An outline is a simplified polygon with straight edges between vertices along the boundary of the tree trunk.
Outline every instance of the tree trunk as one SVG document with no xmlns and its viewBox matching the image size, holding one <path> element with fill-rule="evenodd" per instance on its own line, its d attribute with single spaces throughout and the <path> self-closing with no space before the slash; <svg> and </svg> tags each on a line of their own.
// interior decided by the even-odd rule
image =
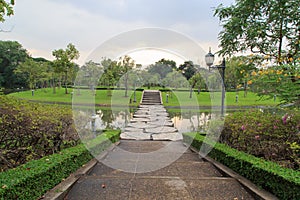
<svg viewBox="0 0 300 200">
<path fill-rule="evenodd" d="M 278 54 L 278 61 L 276 61 L 280 64 L 282 64 L 282 57 L 281 53 L 282 49 L 283 37 L 282 28 L 283 30 L 283 19 L 281 19 L 280 26 L 279 35 L 279 39 Z"/>
<path fill-rule="evenodd" d="M 54 79 L 54 77 L 52 81 L 53 87 L 53 94 L 56 94 L 56 84 Z"/>
<path fill-rule="evenodd" d="M 66 71 L 65 78 L 65 94 L 68 94 L 67 83 L 68 71 Z"/>
<path fill-rule="evenodd" d="M 126 72 L 125 77 L 125 97 L 128 97 L 128 75 Z"/>
</svg>

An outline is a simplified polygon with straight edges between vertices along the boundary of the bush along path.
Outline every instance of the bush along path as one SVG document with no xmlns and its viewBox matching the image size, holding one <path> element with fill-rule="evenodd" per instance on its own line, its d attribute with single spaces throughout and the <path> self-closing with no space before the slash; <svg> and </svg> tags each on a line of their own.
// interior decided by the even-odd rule
<svg viewBox="0 0 300 200">
<path fill-rule="evenodd" d="M 69 148 L 63 150 L 58 153 L 44 157 L 38 160 L 34 160 L 13 169 L 0 173 L 0 199 L 36 199 L 42 196 L 46 191 L 51 189 L 83 165 L 90 161 L 93 157 L 83 144 L 82 144 Z M 120 131 L 107 131 L 91 141 L 94 144 L 90 146 L 90 150 L 99 154 L 119 139 Z"/>
<path fill-rule="evenodd" d="M 58 152 L 63 149 L 76 145 L 80 142 L 73 123 L 71 108 L 61 106 L 32 103 L 12 97 L 4 96 L 0 96 L 0 130 L 1 134 L 0 141 L 0 172 L 9 169 L 34 159 L 38 159 L 51 154 Z"/>
<path fill-rule="evenodd" d="M 213 143 L 213 147 L 212 151 L 208 155 L 208 156 L 220 162 L 241 175 L 245 177 L 251 181 L 258 186 L 274 194 L 280 199 L 289 200 L 293 199 L 294 200 L 300 199 L 300 172 L 292 169 L 282 167 L 277 164 L 245 153 L 232 148 L 225 144 L 218 143 L 216 144 Z M 191 144 L 195 148 L 199 150 L 202 145 L 206 145 L 211 146 L 210 142 L 204 139 L 205 137 L 197 133 L 189 133 L 184 135 L 184 142 Z M 272 198 L 266 198 L 269 199 L 274 199 Z"/>
<path fill-rule="evenodd" d="M 273 161 L 284 167 L 290 168 L 295 170 L 299 170 L 300 164 L 300 112 L 297 110 L 287 110 L 277 114 L 269 112 L 265 112 L 255 109 L 257 110 L 249 110 L 242 112 L 238 112 L 230 113 L 225 119 L 224 129 L 222 131 L 220 138 L 220 142 L 228 145 L 231 147 L 236 149 L 270 161 Z"/>
</svg>

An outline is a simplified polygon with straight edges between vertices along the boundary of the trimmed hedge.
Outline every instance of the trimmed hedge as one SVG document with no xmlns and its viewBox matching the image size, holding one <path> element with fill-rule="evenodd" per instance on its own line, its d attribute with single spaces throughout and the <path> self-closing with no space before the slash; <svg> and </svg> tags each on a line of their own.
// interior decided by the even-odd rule
<svg viewBox="0 0 300 200">
<path fill-rule="evenodd" d="M 82 144 L 63 150 L 56 154 L 46 156 L 38 160 L 34 160 L 27 163 L 16 168 L 0 173 L 0 199 L 36 199 L 43 195 L 45 192 L 61 182 L 61 181 L 93 158 L 90 152 L 86 149 L 84 145 Z M 119 140 L 120 131 L 107 131 L 92 141 L 92 151 L 99 153 L 108 147 L 113 143 Z"/>
<path fill-rule="evenodd" d="M 295 199 L 300 199 L 300 172 L 288 168 L 284 168 L 273 162 L 264 160 L 237 150 L 230 147 L 224 144 L 217 143 L 212 150 L 208 155 L 212 158 L 216 160 L 230 168 L 251 181 L 258 186 L 272 193 L 282 199 L 290 200 Z M 206 137 L 196 133 L 188 133 L 184 135 L 184 142 L 190 144 L 197 149 L 200 149 L 205 138 Z M 208 142 L 204 144 L 209 145 Z"/>
</svg>

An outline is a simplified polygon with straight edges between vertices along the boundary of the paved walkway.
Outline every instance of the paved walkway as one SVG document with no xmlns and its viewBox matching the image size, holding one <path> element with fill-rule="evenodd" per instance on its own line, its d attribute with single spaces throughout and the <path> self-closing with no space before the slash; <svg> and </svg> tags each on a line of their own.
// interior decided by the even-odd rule
<svg viewBox="0 0 300 200">
<path fill-rule="evenodd" d="M 160 93 L 157 91 L 144 91 L 143 100 L 141 105 L 135 113 L 133 118 L 121 135 L 122 140 L 119 145 L 112 150 L 103 158 L 98 158 L 99 162 L 94 166 L 90 172 L 79 179 L 67 195 L 66 199 L 78 200 L 89 199 L 111 199 L 130 200 L 181 199 L 210 200 L 225 199 L 240 200 L 245 199 L 249 200 L 254 199 L 239 183 L 236 179 L 225 176 L 214 167 L 211 163 L 199 158 L 198 154 L 194 153 L 183 144 L 181 134 L 177 131 L 161 103 Z"/>
<path fill-rule="evenodd" d="M 80 178 L 67 195 L 66 199 L 78 200 L 89 199 L 113 199 L 130 200 L 143 199 L 147 200 L 160 199 L 210 199 L 227 199 L 237 200 L 246 199 L 254 199 L 235 179 L 228 177 L 224 177 L 211 163 L 203 161 L 197 154 L 192 152 L 188 149 L 179 141 L 175 142 L 159 141 L 136 141 L 122 140 L 118 147 L 109 152 L 87 175 Z M 151 154 L 156 151 L 160 151 L 159 153 Z"/>
</svg>

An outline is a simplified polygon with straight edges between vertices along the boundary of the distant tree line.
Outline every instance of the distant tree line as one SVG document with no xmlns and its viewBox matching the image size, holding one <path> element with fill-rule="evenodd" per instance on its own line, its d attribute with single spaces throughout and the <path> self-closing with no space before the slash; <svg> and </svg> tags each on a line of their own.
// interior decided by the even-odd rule
<svg viewBox="0 0 300 200">
<path fill-rule="evenodd" d="M 174 60 L 162 59 L 148 66 L 144 69 L 129 56 L 120 57 L 117 61 L 109 58 L 102 58 L 100 62 L 88 61 L 81 67 L 73 61 L 79 58 L 79 52 L 73 44 L 68 44 L 66 48 L 53 50 L 52 53 L 55 59 L 51 61 L 44 58 L 35 58 L 29 55 L 28 51 L 23 48 L 21 44 L 15 41 L 0 41 L 0 87 L 9 90 L 34 89 L 48 87 L 52 87 L 55 94 L 57 87 L 64 87 L 68 94 L 68 86 L 78 85 L 87 86 L 91 85 L 109 87 L 123 87 L 128 90 L 129 85 L 157 86 L 174 88 L 187 87 L 195 88 L 206 91 L 209 83 L 211 88 L 216 82 L 215 77 L 211 75 L 207 69 L 196 65 L 191 61 L 186 61 L 178 66 Z M 245 82 L 244 75 L 251 72 L 255 68 L 254 63 L 245 57 L 235 57 L 227 61 L 225 84 L 228 88 L 236 88 Z M 92 79 L 96 74 L 98 74 L 97 81 Z M 76 76 L 80 82 L 75 83 Z M 241 74 L 241 70 L 246 73 Z"/>
</svg>

